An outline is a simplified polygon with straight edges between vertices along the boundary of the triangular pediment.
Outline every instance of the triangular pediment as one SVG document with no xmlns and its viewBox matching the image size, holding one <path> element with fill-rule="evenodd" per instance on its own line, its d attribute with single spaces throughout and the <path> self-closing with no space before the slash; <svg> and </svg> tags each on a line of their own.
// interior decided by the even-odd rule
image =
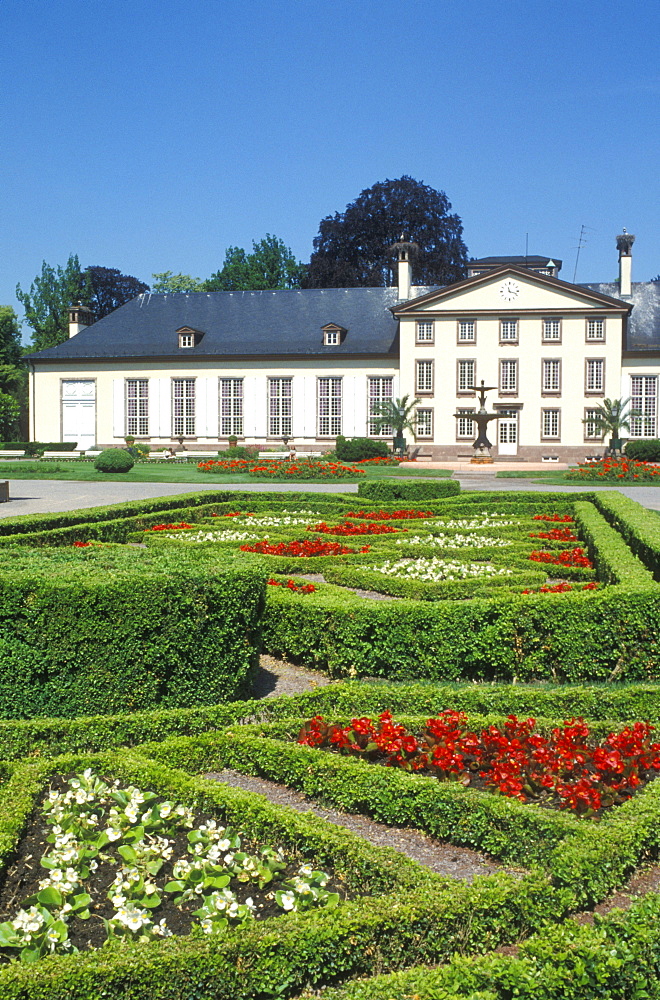
<svg viewBox="0 0 660 1000">
<path fill-rule="evenodd" d="M 449 312 L 487 313 L 560 310 L 565 312 L 571 310 L 582 311 L 586 310 L 629 312 L 631 307 L 628 303 L 576 285 L 520 267 L 507 265 L 500 268 L 457 282 L 393 307 L 392 312 L 399 318 L 403 319 L 410 315 Z"/>
</svg>

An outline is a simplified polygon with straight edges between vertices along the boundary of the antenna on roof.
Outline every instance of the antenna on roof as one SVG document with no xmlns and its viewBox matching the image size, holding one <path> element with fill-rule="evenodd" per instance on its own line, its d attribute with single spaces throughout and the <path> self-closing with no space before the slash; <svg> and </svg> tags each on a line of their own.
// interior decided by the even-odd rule
<svg viewBox="0 0 660 1000">
<path fill-rule="evenodd" d="M 528 260 L 528 233 L 526 233 L 525 248 L 525 266 L 527 266 Z"/>
<path fill-rule="evenodd" d="M 580 234 L 578 242 L 575 265 L 574 270 L 572 282 L 575 283 L 580 253 L 583 246 L 586 245 L 586 240 L 584 239 L 585 231 L 585 226 L 584 223 L 581 227 Z"/>
</svg>

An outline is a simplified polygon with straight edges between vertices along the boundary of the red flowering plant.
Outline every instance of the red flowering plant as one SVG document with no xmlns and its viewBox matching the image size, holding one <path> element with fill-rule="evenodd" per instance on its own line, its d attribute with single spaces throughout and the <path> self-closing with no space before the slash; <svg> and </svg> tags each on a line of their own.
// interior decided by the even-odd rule
<svg viewBox="0 0 660 1000">
<path fill-rule="evenodd" d="M 584 552 L 584 548 L 576 547 L 569 550 L 564 550 L 557 552 L 532 551 L 528 557 L 532 561 L 566 567 L 576 567 L 592 569 L 593 565 Z"/>
<path fill-rule="evenodd" d="M 536 538 L 565 543 L 566 542 L 577 542 L 579 539 L 570 528 L 555 528 L 546 531 L 530 533 L 529 538 Z"/>
<path fill-rule="evenodd" d="M 346 521 L 337 525 L 329 525 L 324 522 L 311 526 L 308 526 L 307 530 L 326 534 L 330 534 L 340 536 L 373 535 L 395 533 L 408 530 L 381 524 L 362 521 L 357 523 Z"/>
<path fill-rule="evenodd" d="M 245 544 L 239 547 L 243 551 L 269 555 L 303 557 L 333 556 L 369 552 L 370 546 L 364 546 L 358 550 L 342 545 L 337 542 L 328 542 L 318 538 L 314 538 L 274 544 L 270 543 L 265 539 L 251 545 Z"/>
<path fill-rule="evenodd" d="M 335 461 L 318 461 L 310 459 L 295 461 L 275 461 L 269 460 L 253 463 L 249 470 L 250 475 L 259 478 L 270 478 L 292 480 L 359 478 L 366 474 L 364 470 Z"/>
<path fill-rule="evenodd" d="M 199 471 L 207 473 L 236 474 L 241 474 L 248 473 L 251 467 L 254 463 L 247 459 L 211 460 L 200 462 L 197 467 Z"/>
<path fill-rule="evenodd" d="M 552 586 L 541 586 L 538 590 L 526 589 L 521 592 L 523 594 L 531 594 L 564 593 L 573 591 L 573 586 L 565 581 Z M 591 581 L 578 588 L 583 591 L 590 591 L 598 588 L 598 582 Z"/>
<path fill-rule="evenodd" d="M 651 481 L 660 477 L 660 467 L 646 462 L 633 460 L 624 456 L 619 458 L 609 457 L 596 462 L 580 465 L 576 468 L 570 469 L 564 474 L 567 479 L 577 479 L 583 481 L 615 481 L 619 480 L 634 481 Z"/>
<path fill-rule="evenodd" d="M 372 521 L 379 520 L 391 520 L 416 519 L 431 518 L 436 517 L 432 511 L 400 510 L 390 512 L 382 510 L 366 512 L 361 510 L 357 512 L 350 511 L 344 516 L 347 518 L 356 518 L 367 519 Z"/>
<path fill-rule="evenodd" d="M 463 713 L 447 710 L 428 722 L 419 737 L 394 721 L 390 712 L 381 713 L 377 722 L 365 717 L 354 719 L 345 727 L 326 722 L 322 716 L 316 716 L 302 726 L 297 742 L 310 747 L 324 748 L 390 767 L 398 767 L 413 772 L 428 772 L 442 781 L 455 781 L 527 802 L 531 801 L 550 807 L 569 810 L 581 817 L 592 817 L 630 797 L 639 786 L 655 777 L 660 769 L 660 743 L 651 741 L 652 726 L 647 722 L 638 722 L 619 733 L 611 733 L 598 745 L 591 741 L 588 727 L 582 718 L 570 719 L 546 737 L 535 731 L 535 719 L 520 720 L 514 715 L 508 716 L 504 724 L 473 733 L 466 728 L 467 717 Z"/>
<path fill-rule="evenodd" d="M 91 546 L 91 542 L 78 541 L 75 541 L 72 543 L 73 547 L 81 548 Z"/>
<path fill-rule="evenodd" d="M 284 587 L 293 592 L 305 594 L 316 592 L 316 588 L 313 583 L 297 584 L 294 580 L 290 578 L 284 581 L 271 578 L 266 583 L 271 586 Z"/>
<path fill-rule="evenodd" d="M 534 520 L 559 523 L 574 523 L 574 519 L 569 515 L 561 515 L 554 513 L 556 514 L 538 514 L 533 516 Z"/>
</svg>

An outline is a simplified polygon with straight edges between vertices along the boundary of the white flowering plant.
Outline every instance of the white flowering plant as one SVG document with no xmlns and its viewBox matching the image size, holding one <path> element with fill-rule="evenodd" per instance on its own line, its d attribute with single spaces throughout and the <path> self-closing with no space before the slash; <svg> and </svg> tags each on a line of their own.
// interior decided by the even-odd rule
<svg viewBox="0 0 660 1000">
<path fill-rule="evenodd" d="M 313 870 L 311 865 L 305 864 L 300 867 L 296 876 L 283 883 L 284 888 L 275 892 L 274 897 L 278 904 L 287 912 L 296 912 L 308 910 L 320 905 L 329 908 L 335 907 L 340 901 L 339 894 L 330 892 L 325 888 L 330 878 L 323 872 Z"/>
</svg>

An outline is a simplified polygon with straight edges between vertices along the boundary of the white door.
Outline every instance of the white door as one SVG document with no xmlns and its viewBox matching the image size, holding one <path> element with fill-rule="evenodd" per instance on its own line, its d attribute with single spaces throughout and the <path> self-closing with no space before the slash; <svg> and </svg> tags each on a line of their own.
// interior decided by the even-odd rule
<svg viewBox="0 0 660 1000">
<path fill-rule="evenodd" d="M 62 380 L 62 442 L 75 442 L 78 449 L 85 449 L 94 447 L 96 436 L 95 381 L 91 380 Z"/>
<path fill-rule="evenodd" d="M 498 421 L 498 455 L 517 455 L 518 435 L 518 421 L 516 412 L 505 416 L 501 416 Z"/>
</svg>

